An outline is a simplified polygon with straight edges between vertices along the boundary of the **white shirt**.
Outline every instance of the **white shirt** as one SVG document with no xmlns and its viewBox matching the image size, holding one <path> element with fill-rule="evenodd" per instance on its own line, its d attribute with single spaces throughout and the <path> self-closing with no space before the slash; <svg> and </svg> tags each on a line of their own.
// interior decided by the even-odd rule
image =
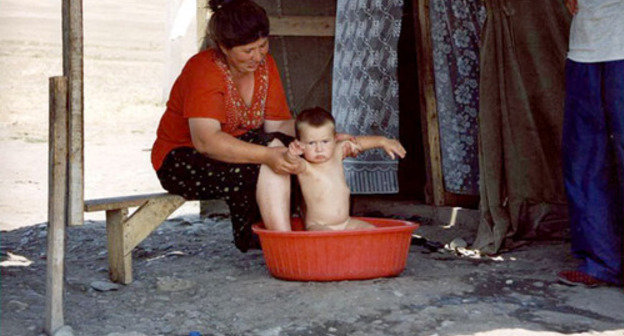
<svg viewBox="0 0 624 336">
<path fill-rule="evenodd" d="M 570 30 L 570 37 L 568 58 L 574 61 L 586 63 L 595 62 L 602 62 L 618 60 L 624 60 L 624 0 L 578 0 L 578 12 L 573 18 Z"/>
</svg>

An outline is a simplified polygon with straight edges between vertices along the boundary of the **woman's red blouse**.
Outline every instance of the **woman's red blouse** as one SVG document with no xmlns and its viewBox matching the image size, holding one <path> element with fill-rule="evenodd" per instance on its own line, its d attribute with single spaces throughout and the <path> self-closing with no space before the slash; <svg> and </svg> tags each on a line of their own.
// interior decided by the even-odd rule
<svg viewBox="0 0 624 336">
<path fill-rule="evenodd" d="M 246 105 L 235 86 L 231 75 L 223 56 L 215 50 L 211 49 L 200 52 L 192 57 L 187 63 L 172 87 L 166 110 L 160 121 L 157 133 L 157 138 L 153 146 L 151 159 L 154 169 L 158 170 L 167 154 L 173 149 L 179 147 L 193 147 L 189 127 L 188 118 L 210 118 L 218 120 L 221 124 L 222 131 L 235 136 L 241 135 L 248 131 L 260 127 L 267 120 L 287 120 L 292 118 L 274 59 L 269 54 L 254 73 L 254 90 L 250 107 Z"/>
</svg>

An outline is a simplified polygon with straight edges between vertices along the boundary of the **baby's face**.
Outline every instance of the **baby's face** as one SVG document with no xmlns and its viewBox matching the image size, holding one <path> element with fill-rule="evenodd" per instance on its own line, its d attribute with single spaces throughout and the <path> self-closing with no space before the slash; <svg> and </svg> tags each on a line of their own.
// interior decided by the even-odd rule
<svg viewBox="0 0 624 336">
<path fill-rule="evenodd" d="M 335 131 L 333 124 L 329 123 L 316 127 L 305 123 L 299 126 L 300 140 L 299 140 L 303 147 L 303 155 L 306 160 L 312 163 L 320 163 L 328 161 L 333 154 L 336 143 L 334 136 Z"/>
</svg>

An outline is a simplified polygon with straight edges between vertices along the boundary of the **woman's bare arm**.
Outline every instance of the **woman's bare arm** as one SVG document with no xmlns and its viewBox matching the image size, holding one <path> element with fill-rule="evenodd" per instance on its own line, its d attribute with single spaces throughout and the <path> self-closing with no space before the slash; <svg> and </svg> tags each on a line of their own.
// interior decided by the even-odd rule
<svg viewBox="0 0 624 336">
<path fill-rule="evenodd" d="M 297 171 L 297 165 L 287 162 L 284 158 L 284 153 L 288 150 L 284 147 L 268 147 L 249 143 L 240 140 L 222 131 L 218 120 L 209 118 L 190 118 L 189 123 L 192 141 L 195 149 L 213 159 L 225 162 L 234 163 L 243 163 L 266 164 L 275 172 L 281 174 L 290 174 Z"/>
</svg>

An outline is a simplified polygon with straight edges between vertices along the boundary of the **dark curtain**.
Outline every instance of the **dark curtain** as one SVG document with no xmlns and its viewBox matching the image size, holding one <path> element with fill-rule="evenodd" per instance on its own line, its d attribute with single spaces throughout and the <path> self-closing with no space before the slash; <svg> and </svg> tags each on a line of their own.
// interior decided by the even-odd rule
<svg viewBox="0 0 624 336">
<path fill-rule="evenodd" d="M 561 134 L 563 115 L 564 83 L 564 64 L 567 48 L 570 18 L 561 0 L 487 0 L 486 4 L 487 14 L 483 30 L 480 57 L 479 163 L 480 175 L 481 218 L 474 248 L 490 254 L 499 252 L 505 245 L 507 239 L 514 241 L 527 238 L 548 238 L 559 234 L 566 226 L 566 210 L 561 169 Z"/>
</svg>

